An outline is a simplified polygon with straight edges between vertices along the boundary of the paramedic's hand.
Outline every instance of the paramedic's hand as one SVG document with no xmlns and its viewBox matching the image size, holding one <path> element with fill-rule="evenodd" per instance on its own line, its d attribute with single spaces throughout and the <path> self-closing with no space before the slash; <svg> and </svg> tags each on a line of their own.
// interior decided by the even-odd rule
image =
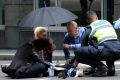
<svg viewBox="0 0 120 80">
<path fill-rule="evenodd" d="M 49 42 L 51 45 L 51 49 L 52 51 L 56 49 L 56 46 L 52 38 L 49 38 Z"/>
<path fill-rule="evenodd" d="M 74 70 L 76 68 L 70 68 L 67 72 L 68 77 L 72 77 L 72 74 L 71 74 Z"/>
<path fill-rule="evenodd" d="M 70 48 L 70 45 L 69 44 L 65 44 L 64 42 L 63 47 L 63 48 L 68 49 Z"/>
</svg>

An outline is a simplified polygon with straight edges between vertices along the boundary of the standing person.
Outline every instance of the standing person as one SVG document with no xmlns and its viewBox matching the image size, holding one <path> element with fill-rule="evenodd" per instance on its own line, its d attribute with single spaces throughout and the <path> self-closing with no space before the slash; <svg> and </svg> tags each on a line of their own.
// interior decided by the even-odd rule
<svg viewBox="0 0 120 80">
<path fill-rule="evenodd" d="M 72 21 L 68 23 L 67 26 L 67 33 L 65 35 L 63 43 L 63 50 L 65 55 L 66 63 L 67 65 L 70 61 L 71 63 L 72 58 L 71 60 L 70 55 L 69 49 L 72 49 L 73 50 L 75 55 L 77 55 L 78 51 L 77 53 L 77 47 L 78 49 L 81 45 L 82 40 L 81 42 L 82 38 L 82 36 L 85 30 L 83 27 L 78 27 L 77 23 L 74 21 Z"/>
<path fill-rule="evenodd" d="M 87 19 L 90 24 L 90 25 L 87 29 L 84 35 L 84 39 L 87 39 L 83 41 L 88 41 L 89 43 L 89 45 L 88 46 L 84 46 L 79 48 L 79 53 L 74 64 L 75 67 L 78 63 L 78 62 L 85 63 L 91 66 L 96 70 L 94 74 L 91 76 L 95 76 L 99 77 L 108 75 L 109 76 L 114 76 L 115 74 L 115 67 L 114 62 L 120 58 L 120 41 L 118 41 L 117 35 L 112 25 L 112 24 L 105 20 L 98 20 L 97 14 L 93 11 L 88 11 L 87 14 Z M 107 66 L 102 63 L 101 61 L 106 61 Z"/>
<path fill-rule="evenodd" d="M 51 52 L 48 53 L 47 51 L 48 55 L 48 61 L 51 62 L 52 62 L 52 54 L 54 49 L 55 51 L 56 46 L 52 38 L 48 37 L 47 36 L 48 31 L 46 27 L 44 27 L 38 26 L 40 27 L 36 27 L 34 30 L 34 37 L 36 40 L 39 39 L 48 39 L 51 45 Z"/>
<path fill-rule="evenodd" d="M 107 20 L 112 24 L 113 24 L 114 14 L 114 1 L 116 0 L 105 0 L 107 1 L 106 5 L 107 3 Z"/>
<path fill-rule="evenodd" d="M 94 0 L 89 0 L 90 1 L 90 5 L 88 5 L 88 0 L 84 0 L 80 0 L 81 10 L 81 18 L 80 22 L 82 23 L 79 23 L 83 26 L 86 26 L 87 25 L 86 18 L 86 12 L 89 11 L 89 7 L 90 8 L 93 1 Z"/>
</svg>

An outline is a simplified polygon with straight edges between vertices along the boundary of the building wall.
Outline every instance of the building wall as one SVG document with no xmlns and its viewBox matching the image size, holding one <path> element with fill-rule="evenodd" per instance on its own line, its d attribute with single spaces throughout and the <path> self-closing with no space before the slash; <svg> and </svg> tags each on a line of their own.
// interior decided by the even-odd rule
<svg viewBox="0 0 120 80">
<path fill-rule="evenodd" d="M 17 48 L 21 45 L 32 40 L 33 38 L 33 31 L 34 30 L 30 29 L 25 30 L 25 29 L 26 28 L 22 29 L 17 26 L 17 24 L 21 18 L 27 14 L 31 11 L 33 10 L 33 0 L 2 0 L 3 4 L 4 14 L 3 18 L 5 18 L 5 30 L 0 30 L 0 48 Z M 76 13 L 79 17 L 80 14 L 79 13 L 81 9 L 79 0 L 61 0 L 62 2 L 61 7 L 69 10 Z M 54 40 L 57 45 L 57 49 L 62 49 L 62 44 L 61 46 L 65 32 L 51 32 L 51 38 L 52 36 Z M 114 20 L 117 20 L 120 16 L 120 8 L 119 10 L 120 4 L 120 0 L 114 0 Z M 94 10 L 100 12 L 100 6 L 101 8 L 100 1 L 101 0 L 94 0 L 94 1 L 91 7 L 91 10 Z M 55 0 L 50 0 L 51 4 L 49 5 L 54 6 L 55 6 Z M 118 31 L 117 31 L 118 33 L 120 32 Z M 40 1 L 42 0 L 38 0 Z M 88 4 L 89 6 L 89 3 Z"/>
<path fill-rule="evenodd" d="M 71 11 L 80 11 L 81 10 L 80 1 L 81 0 L 61 0 L 61 7 L 62 7 Z M 100 2 L 100 0 L 94 0 L 94 3 L 93 1 L 91 9 L 94 10 L 98 10 L 96 11 L 100 10 L 100 5 L 101 7 Z M 51 0 L 51 6 L 55 6 L 55 0 Z M 89 4 L 89 0 L 88 1 L 88 7 L 90 3 Z M 97 6 L 97 8 L 95 7 L 93 6 Z"/>
<path fill-rule="evenodd" d="M 31 11 L 32 11 L 32 7 L 33 9 L 32 4 L 32 0 L 3 0 L 3 1 L 4 6 L 3 4 L 4 8 L 5 17 L 4 15 L 5 21 L 5 25 L 8 26 L 17 26 L 18 21 L 24 16 Z"/>
<path fill-rule="evenodd" d="M 17 24 L 21 18 L 31 11 L 33 10 L 33 0 L 2 0 L 3 2 L 4 14 L 5 12 L 4 16 L 5 20 L 5 25 L 8 26 L 17 26 Z M 77 13 L 81 10 L 80 4 L 80 0 L 61 0 L 61 7 L 62 7 L 71 11 L 76 12 L 77 12 L 76 14 L 80 15 Z M 120 11 L 119 9 L 120 5 L 120 1 L 118 0 L 114 0 L 114 20 L 117 20 L 120 16 Z M 100 6 L 101 8 L 100 1 L 101 0 L 94 0 L 93 4 L 92 2 L 91 10 L 100 11 Z M 51 6 L 55 6 L 55 0 L 50 0 Z M 89 6 L 89 2 L 88 0 L 88 4 Z"/>
<path fill-rule="evenodd" d="M 4 8 L 5 13 L 4 11 L 5 15 L 5 25 L 8 26 L 17 26 L 18 21 L 24 16 L 28 13 L 33 10 L 33 0 L 2 0 L 4 5 L 3 4 Z M 74 12 L 76 11 L 80 11 L 81 9 L 80 4 L 80 0 L 61 0 L 61 7 L 69 10 Z M 93 5 L 92 3 L 91 10 L 101 11 L 100 10 L 100 0 L 94 0 Z M 55 6 L 55 0 L 50 0 L 51 6 Z M 89 2 L 88 0 L 88 4 L 89 6 Z M 97 6 L 97 8 L 95 7 L 93 6 Z M 40 1 L 42 0 L 38 0 Z"/>
<path fill-rule="evenodd" d="M 116 20 L 120 18 L 120 0 L 114 0 L 114 20 Z"/>
<path fill-rule="evenodd" d="M 1 42 L 0 48 L 10 48 L 14 49 L 19 47 L 24 44 L 28 42 L 31 42 L 34 38 L 34 33 L 32 28 L 23 29 L 22 27 L 22 29 L 17 27 L 7 26 L 5 30 L 6 31 L 0 31 L 0 44 Z M 52 37 L 56 45 L 57 49 L 62 49 L 62 44 L 64 37 L 64 36 L 66 32 L 60 32 L 52 31 L 54 32 L 49 31 L 50 35 L 50 37 Z"/>
</svg>

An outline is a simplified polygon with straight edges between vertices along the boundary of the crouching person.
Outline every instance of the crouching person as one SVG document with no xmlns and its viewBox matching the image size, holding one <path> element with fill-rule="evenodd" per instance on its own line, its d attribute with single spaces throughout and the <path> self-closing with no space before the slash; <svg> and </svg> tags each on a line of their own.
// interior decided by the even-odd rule
<svg viewBox="0 0 120 80">
<path fill-rule="evenodd" d="M 40 39 L 48 39 L 51 47 L 51 51 L 46 53 L 48 53 L 47 57 L 48 55 L 48 61 L 51 62 L 52 62 L 52 54 L 54 49 L 55 51 L 56 46 L 52 38 L 50 38 L 50 35 L 48 38 L 48 31 L 46 27 L 39 26 L 35 28 L 34 31 L 34 38 L 35 40 Z"/>
<path fill-rule="evenodd" d="M 28 43 L 20 47 L 17 51 L 10 65 L 8 66 L 3 65 L 1 66 L 2 72 L 6 73 L 9 77 L 14 78 L 25 78 L 36 77 L 40 77 L 44 75 L 44 74 L 47 70 L 49 66 L 49 65 L 44 62 L 47 60 L 47 53 L 44 52 L 47 51 L 51 51 L 50 44 L 49 45 L 49 40 L 47 39 L 38 39 L 33 41 L 31 42 L 33 43 Z"/>
</svg>

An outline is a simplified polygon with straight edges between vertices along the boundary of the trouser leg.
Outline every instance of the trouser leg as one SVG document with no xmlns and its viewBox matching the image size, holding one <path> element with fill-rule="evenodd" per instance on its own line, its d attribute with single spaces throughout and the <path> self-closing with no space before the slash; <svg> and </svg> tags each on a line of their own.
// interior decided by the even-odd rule
<svg viewBox="0 0 120 80">
<path fill-rule="evenodd" d="M 81 11 L 82 13 L 80 19 L 81 17 L 80 23 L 82 26 L 86 26 L 87 25 L 86 18 L 86 13 L 88 10 L 88 5 L 87 0 L 80 0 L 81 7 Z"/>
<path fill-rule="evenodd" d="M 31 66 L 31 67 L 26 70 L 26 72 L 25 72 L 28 77 L 35 77 L 39 76 L 39 75 L 44 73 L 46 70 L 45 69 L 45 65 L 41 63 L 37 63 L 39 64 L 35 64 Z"/>
<path fill-rule="evenodd" d="M 46 70 L 45 69 L 45 65 L 42 63 L 36 63 L 38 64 L 33 64 L 29 66 L 23 66 L 18 69 L 18 71 L 17 69 L 15 73 L 16 77 L 14 78 L 26 78 L 37 77 L 44 73 Z"/>
<path fill-rule="evenodd" d="M 84 14 L 85 13 L 86 13 L 88 9 L 88 7 L 87 0 L 80 0 L 81 8 Z"/>
<path fill-rule="evenodd" d="M 92 46 L 89 46 L 85 47 L 81 47 L 78 54 L 76 56 L 76 60 L 81 63 L 87 64 L 95 68 L 97 65 L 101 64 L 100 60 L 96 57 L 98 57 L 98 53 L 97 49 Z"/>
<path fill-rule="evenodd" d="M 107 75 L 110 76 L 114 76 L 115 74 L 115 68 L 114 61 L 106 61 L 107 67 L 108 65 L 108 70 Z"/>
<path fill-rule="evenodd" d="M 79 54 L 78 55 L 76 59 L 78 62 L 82 63 L 87 64 L 96 69 L 95 75 L 94 73 L 93 76 L 98 76 L 99 77 L 108 75 L 106 74 L 108 69 L 107 70 L 107 66 L 102 63 L 100 58 L 98 57 L 100 57 L 97 49 L 92 46 L 87 46 L 89 47 L 84 47 L 80 48 Z"/>
<path fill-rule="evenodd" d="M 52 62 L 52 53 L 54 52 L 48 52 L 47 55 L 48 56 L 47 60 L 48 62 Z"/>
</svg>

